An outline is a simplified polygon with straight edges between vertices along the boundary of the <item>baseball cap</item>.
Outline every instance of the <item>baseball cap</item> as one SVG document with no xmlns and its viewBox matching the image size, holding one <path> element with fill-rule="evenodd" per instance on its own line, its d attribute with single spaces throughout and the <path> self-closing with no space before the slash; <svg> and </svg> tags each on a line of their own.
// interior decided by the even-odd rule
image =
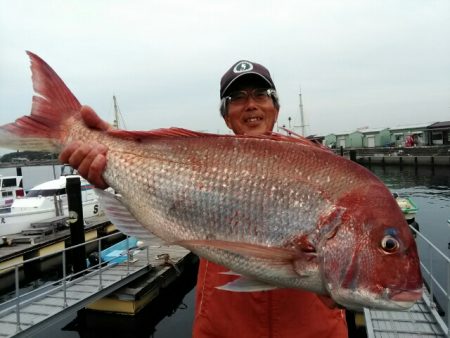
<svg viewBox="0 0 450 338">
<path fill-rule="evenodd" d="M 260 64 L 246 60 L 241 60 L 237 62 L 222 76 L 220 84 L 220 98 L 222 99 L 229 88 L 234 83 L 239 79 L 245 76 L 252 75 L 259 77 L 263 80 L 268 84 L 270 88 L 276 89 L 272 79 L 270 73 L 267 68 Z"/>
</svg>

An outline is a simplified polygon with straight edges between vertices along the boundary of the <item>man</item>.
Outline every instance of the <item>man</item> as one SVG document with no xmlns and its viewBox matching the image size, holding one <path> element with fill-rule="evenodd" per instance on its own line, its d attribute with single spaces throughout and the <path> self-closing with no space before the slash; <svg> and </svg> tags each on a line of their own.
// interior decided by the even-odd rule
<svg viewBox="0 0 450 338">
<path fill-rule="evenodd" d="M 216 337 L 227 338 L 248 337 L 347 337 L 347 331 L 344 310 L 330 309 L 318 295 L 305 291 L 289 289 L 279 289 L 271 291 L 249 292 L 233 292 L 216 289 L 237 277 L 224 272 L 228 269 L 201 258 L 198 274 L 193 338 Z M 276 89 L 269 72 L 263 65 L 244 60 L 236 63 L 222 77 L 220 85 L 221 113 L 227 125 L 235 134 L 255 136 L 270 133 L 278 117 L 279 105 Z M 100 176 L 106 164 L 106 149 L 103 145 L 74 142 L 65 148 L 59 157 L 62 162 L 71 164 L 83 176 L 98 187 L 103 188 L 107 186 Z M 111 127 L 100 119 L 89 107 L 83 107 L 82 115 L 87 125 L 93 128 L 105 130 Z"/>
</svg>

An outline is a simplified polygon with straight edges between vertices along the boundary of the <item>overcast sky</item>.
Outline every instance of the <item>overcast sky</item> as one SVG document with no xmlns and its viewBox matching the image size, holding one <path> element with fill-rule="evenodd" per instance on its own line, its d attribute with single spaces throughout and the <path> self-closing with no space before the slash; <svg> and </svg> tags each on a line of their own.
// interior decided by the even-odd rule
<svg viewBox="0 0 450 338">
<path fill-rule="evenodd" d="M 12 1 L 0 0 L 0 124 L 4 124 L 30 112 L 32 89 L 27 50 L 37 53 L 58 73 L 82 104 L 91 105 L 105 120 L 113 121 L 113 93 L 117 98 L 128 130 L 143 130 L 175 126 L 196 130 L 224 133 L 229 132 L 219 114 L 219 81 L 224 72 L 236 61 L 245 59 L 261 63 L 270 70 L 281 100 L 279 124 L 288 124 L 288 117 L 292 117 L 291 127 L 299 125 L 299 93 L 301 89 L 309 134 L 324 135 L 335 132 L 351 131 L 361 127 L 379 128 L 450 120 L 450 0 L 411 0 L 267 1 L 171 0 L 157 1 L 82 0 L 74 1 Z"/>
</svg>

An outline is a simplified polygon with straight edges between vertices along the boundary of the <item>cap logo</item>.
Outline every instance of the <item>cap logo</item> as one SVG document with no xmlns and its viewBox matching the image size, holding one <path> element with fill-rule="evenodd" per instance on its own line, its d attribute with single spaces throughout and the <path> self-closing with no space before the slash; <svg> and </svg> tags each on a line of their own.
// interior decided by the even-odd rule
<svg viewBox="0 0 450 338">
<path fill-rule="evenodd" d="M 241 73 L 249 71 L 253 69 L 253 65 L 250 62 L 246 61 L 241 61 L 233 68 L 233 72 L 236 73 Z"/>
</svg>

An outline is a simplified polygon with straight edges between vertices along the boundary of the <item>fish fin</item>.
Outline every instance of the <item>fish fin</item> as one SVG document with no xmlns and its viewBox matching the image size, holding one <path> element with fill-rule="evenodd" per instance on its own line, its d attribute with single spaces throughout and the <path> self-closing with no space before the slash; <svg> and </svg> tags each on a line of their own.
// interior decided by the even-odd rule
<svg viewBox="0 0 450 338">
<path fill-rule="evenodd" d="M 282 127 L 279 128 L 285 131 L 290 135 L 288 136 L 284 135 L 273 132 L 272 135 L 275 136 L 280 136 L 284 138 L 285 138 L 287 137 L 291 139 L 285 141 L 290 141 L 294 142 L 297 141 L 306 145 L 317 147 L 323 150 L 333 153 L 333 151 L 329 148 L 319 143 L 314 142 L 309 139 L 290 130 L 282 126 Z"/>
<path fill-rule="evenodd" d="M 294 263 L 295 270 L 297 274 L 301 277 L 305 278 L 316 275 L 317 274 L 318 266 L 317 261 L 312 258 L 316 258 L 316 256 L 314 257 L 310 257 L 310 259 L 308 260 L 296 260 Z"/>
<path fill-rule="evenodd" d="M 33 88 L 37 95 L 33 95 L 31 114 L 20 118 L 14 122 L 0 127 L 0 146 L 13 149 L 28 150 L 42 150 L 58 152 L 61 147 L 61 143 L 64 137 L 67 132 L 64 127 L 66 119 L 74 115 L 74 112 L 80 111 L 81 105 L 61 79 L 51 67 L 37 55 L 27 51 L 31 61 L 31 65 Z"/>
<path fill-rule="evenodd" d="M 302 235 L 295 240 L 295 244 L 302 252 L 307 253 L 314 254 L 317 252 L 316 249 L 315 245 L 313 244 L 311 239 L 309 235 L 307 234 L 303 234 L 305 235 Z"/>
<path fill-rule="evenodd" d="M 267 134 L 253 136 L 245 135 L 224 135 L 208 133 L 198 132 L 181 128 L 171 127 L 173 128 L 163 128 L 155 130 L 145 131 L 132 131 L 112 129 L 107 131 L 108 135 L 137 142 L 141 142 L 154 140 L 164 138 L 175 138 L 186 137 L 190 138 L 197 137 L 218 137 L 247 138 L 268 139 L 276 141 L 281 141 L 302 144 L 308 146 L 312 146 L 316 148 L 326 149 L 328 151 L 329 149 L 311 141 L 308 139 L 300 136 L 296 137 L 288 136 L 272 132 L 268 132 Z"/>
<path fill-rule="evenodd" d="M 236 276 L 242 276 L 242 275 L 233 271 L 229 270 L 227 271 L 219 272 L 219 274 L 227 275 Z"/>
<path fill-rule="evenodd" d="M 215 136 L 219 137 L 220 135 L 197 132 L 181 128 L 171 127 L 173 128 L 164 128 L 148 131 L 132 131 L 112 129 L 107 131 L 108 135 L 120 138 L 137 142 L 142 142 L 148 140 L 154 140 L 164 138 L 194 137 L 198 137 Z"/>
<path fill-rule="evenodd" d="M 251 279 L 245 277 L 241 277 L 221 286 L 215 287 L 218 289 L 227 291 L 238 292 L 249 292 L 266 291 L 271 290 L 279 288 L 278 287 L 271 285 L 252 279 Z"/>
<path fill-rule="evenodd" d="M 99 198 L 99 203 L 104 210 L 107 217 L 120 231 L 130 236 L 134 236 L 141 240 L 147 241 L 154 237 L 130 212 L 121 200 L 119 196 L 104 190 L 98 189 L 93 189 Z"/>
<path fill-rule="evenodd" d="M 213 247 L 213 248 L 225 250 L 236 253 L 241 255 L 270 260 L 284 262 L 293 261 L 303 253 L 288 249 L 276 247 L 271 247 L 254 244 L 239 242 L 233 242 L 221 240 L 182 240 L 180 241 L 176 241 L 174 244 L 190 248 L 201 247 Z"/>
</svg>

